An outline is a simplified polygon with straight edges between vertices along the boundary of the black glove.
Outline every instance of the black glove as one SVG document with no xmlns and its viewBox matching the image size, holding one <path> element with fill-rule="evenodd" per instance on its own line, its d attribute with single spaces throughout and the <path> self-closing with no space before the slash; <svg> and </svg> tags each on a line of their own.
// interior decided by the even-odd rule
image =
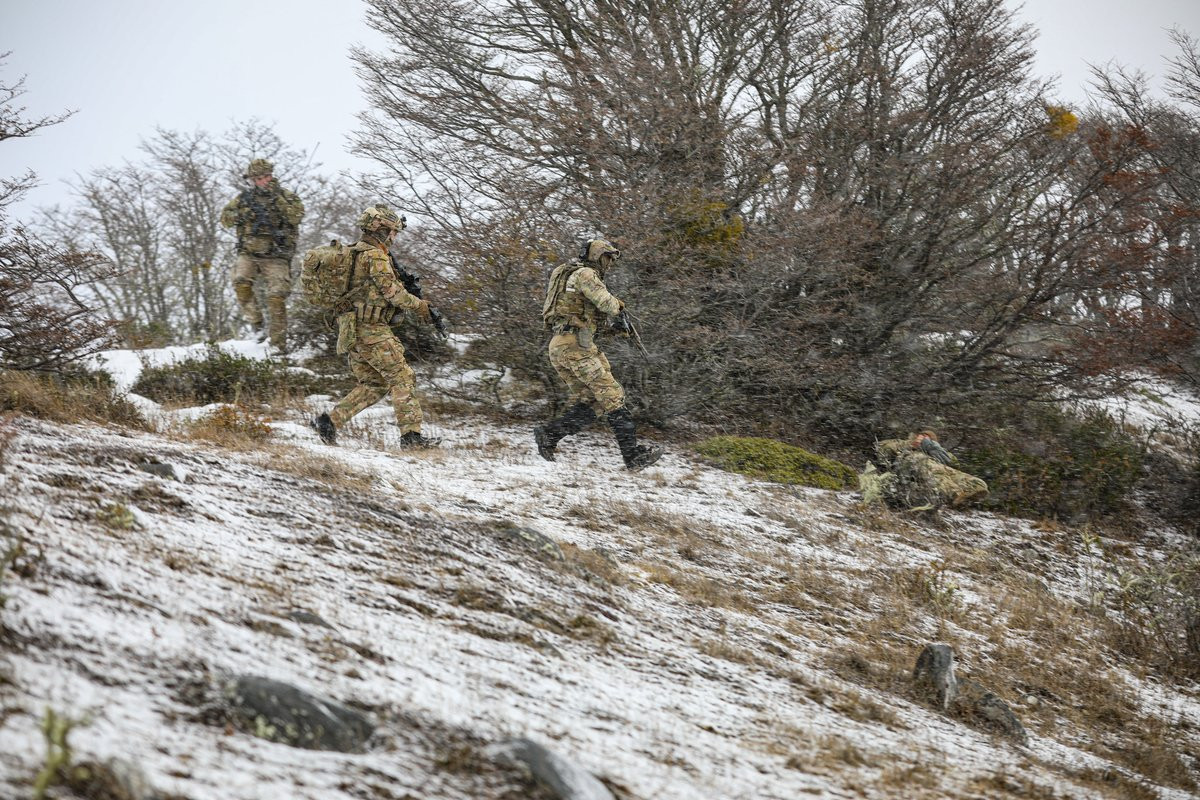
<svg viewBox="0 0 1200 800">
<path fill-rule="evenodd" d="M 949 465 L 956 459 L 937 442 L 929 438 L 925 438 L 920 442 L 919 449 L 928 457 L 944 465 Z"/>
<path fill-rule="evenodd" d="M 620 335 L 624 335 L 629 336 L 632 332 L 632 324 L 629 319 L 627 312 L 623 308 L 614 318 L 611 324 L 612 330 Z"/>
<path fill-rule="evenodd" d="M 438 310 L 431 307 L 429 311 L 431 322 L 440 337 L 444 339 L 448 338 L 448 331 L 444 316 Z"/>
</svg>

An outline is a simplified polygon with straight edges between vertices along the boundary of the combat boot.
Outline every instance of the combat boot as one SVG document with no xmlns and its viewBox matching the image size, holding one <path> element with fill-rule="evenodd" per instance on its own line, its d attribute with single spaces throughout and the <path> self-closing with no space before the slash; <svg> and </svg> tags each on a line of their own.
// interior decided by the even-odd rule
<svg viewBox="0 0 1200 800">
<path fill-rule="evenodd" d="M 322 441 L 328 445 L 336 445 L 337 436 L 336 433 L 336 428 L 328 413 L 323 413 L 311 420 L 311 426 L 319 435 Z"/>
<path fill-rule="evenodd" d="M 543 425 L 534 426 L 534 437 L 539 455 L 546 460 L 555 462 L 555 450 L 559 441 L 567 436 L 577 433 L 585 428 L 595 420 L 595 414 L 592 408 L 584 403 L 577 403 L 569 409 L 561 416 Z"/>
<path fill-rule="evenodd" d="M 400 443 L 401 447 L 405 449 L 422 449 L 435 448 L 439 446 L 441 441 L 440 438 L 423 436 L 419 431 L 410 431 L 405 433 L 401 436 Z"/>
<path fill-rule="evenodd" d="M 627 468 L 632 471 L 638 471 L 653 464 L 660 459 L 664 452 L 663 448 L 637 444 L 636 426 L 631 414 L 627 408 L 622 407 L 608 414 L 608 422 L 613 431 Z"/>
</svg>

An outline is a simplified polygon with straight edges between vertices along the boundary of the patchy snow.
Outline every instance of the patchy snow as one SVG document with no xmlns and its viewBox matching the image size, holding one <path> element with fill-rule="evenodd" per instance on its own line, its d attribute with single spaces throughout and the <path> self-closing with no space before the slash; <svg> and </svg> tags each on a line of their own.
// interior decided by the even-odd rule
<svg viewBox="0 0 1200 800">
<path fill-rule="evenodd" d="M 985 514 L 948 514 L 937 524 L 900 516 L 864 517 L 852 494 L 787 488 L 714 470 L 672 445 L 660 465 L 635 475 L 620 469 L 616 448 L 600 427 L 563 442 L 555 464 L 537 458 L 527 426 L 464 418 L 433 419 L 426 430 L 444 439 L 439 451 L 403 451 L 385 404 L 361 413 L 334 448 L 322 446 L 305 418 L 330 400 L 317 394 L 291 418 L 274 421 L 275 442 L 260 450 L 225 450 L 173 433 L 172 421 L 197 418 L 204 408 L 166 412 L 140 397 L 165 434 L 18 419 L 0 490 L 21 503 L 7 509 L 8 523 L 36 557 L 22 576 L 6 576 L 0 634 L 9 687 L 0 679 L 0 796 L 21 795 L 43 759 L 39 722 L 45 707 L 92 720 L 70 736 L 77 759 L 122 757 L 139 765 L 156 788 L 197 800 L 238 798 L 489 797 L 480 777 L 446 767 L 461 741 L 493 743 L 526 736 L 605 781 L 621 799 L 996 797 L 995 775 L 1056 797 L 1106 796 L 1081 773 L 1133 774 L 1089 745 L 1090 732 L 1061 719 L 1031 725 L 1027 749 L 923 707 L 903 690 L 872 688 L 840 665 L 889 610 L 887 589 L 910 575 L 933 575 L 961 611 L 954 620 L 914 607 L 928 638 L 899 633 L 885 625 L 866 637 L 899 642 L 915 658 L 924 641 L 953 634 L 967 675 L 1008 639 L 982 564 L 988 558 L 1066 602 L 1086 601 L 1102 555 L 1078 545 L 1079 535 Z M 369 711 L 379 726 L 377 741 L 363 754 L 298 750 L 204 722 L 183 688 L 247 674 L 273 678 Z M 1196 753 L 1200 716 L 1197 693 L 1111 665 L 1110 674 L 1133 687 L 1143 710 L 1177 727 Z M 128 389 L 142 366 L 203 351 L 170 348 L 148 354 L 108 353 L 100 362 Z M 511 533 L 517 528 L 539 532 L 565 549 L 563 562 L 541 557 Z M 172 464 L 187 480 L 166 480 L 137 469 L 146 460 Z M 323 617 L 333 630 L 288 618 L 297 608 Z M 114 503 L 129 509 L 132 525 L 104 521 Z M 1165 548 L 1176 540 L 1148 535 L 1142 549 Z M 1190 797 L 1183 788 L 1156 787 L 1162 798 Z M 242 355 L 266 356 L 246 343 L 233 343 Z"/>
<path fill-rule="evenodd" d="M 1158 433 L 1178 434 L 1184 432 L 1200 432 L 1200 399 L 1186 390 L 1155 377 L 1147 375 L 1138 378 L 1136 387 L 1124 395 L 1086 402 L 1081 405 L 1103 409 L 1119 422 L 1149 436 Z"/>
</svg>

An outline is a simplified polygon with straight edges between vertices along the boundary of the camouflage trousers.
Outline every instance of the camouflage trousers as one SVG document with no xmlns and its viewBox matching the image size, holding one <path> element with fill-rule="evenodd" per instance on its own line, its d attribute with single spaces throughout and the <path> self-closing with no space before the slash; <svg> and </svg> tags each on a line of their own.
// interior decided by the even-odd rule
<svg viewBox="0 0 1200 800">
<path fill-rule="evenodd" d="M 981 479 L 937 462 L 922 453 L 910 452 L 900 456 L 889 471 L 880 473 L 871 465 L 858 477 L 864 504 L 881 500 L 894 507 L 906 508 L 951 506 L 961 507 L 988 494 L 987 484 Z"/>
<path fill-rule="evenodd" d="M 414 373 L 405 360 L 403 347 L 387 325 L 358 323 L 357 336 L 348 353 L 348 363 L 359 384 L 329 412 L 334 426 L 340 429 L 352 418 L 390 393 L 396 421 L 401 433 L 421 431 L 422 415 L 420 404 L 414 393 L 415 385 Z"/>
<path fill-rule="evenodd" d="M 588 349 L 580 347 L 574 333 L 563 333 L 555 336 L 551 339 L 548 350 L 549 359 L 553 368 L 566 385 L 570 396 L 570 404 L 583 403 L 589 405 L 599 417 L 624 406 L 624 390 L 612 375 L 610 364 L 606 357 L 594 344 Z"/>
<path fill-rule="evenodd" d="M 254 286 L 257 279 L 264 279 L 270 320 L 270 332 L 272 344 L 283 347 L 286 339 L 286 300 L 291 290 L 290 263 L 289 259 L 258 257 L 240 253 L 234 266 L 232 280 L 244 322 L 257 327 L 263 324 L 264 316 L 255 296 Z"/>
</svg>

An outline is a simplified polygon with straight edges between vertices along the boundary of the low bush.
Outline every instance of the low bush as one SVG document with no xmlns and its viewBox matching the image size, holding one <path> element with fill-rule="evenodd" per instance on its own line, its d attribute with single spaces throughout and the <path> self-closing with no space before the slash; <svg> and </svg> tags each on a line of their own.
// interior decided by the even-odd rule
<svg viewBox="0 0 1200 800">
<path fill-rule="evenodd" d="M 47 374 L 3 369 L 0 373 L 0 413 L 9 412 L 60 422 L 72 423 L 82 421 L 109 422 L 120 425 L 144 429 L 148 427 L 138 408 L 116 392 L 111 378 L 103 373 Z"/>
<path fill-rule="evenodd" d="M 233 405 L 225 405 L 217 408 L 193 422 L 190 427 L 191 434 L 195 437 L 226 446 L 235 447 L 250 445 L 257 445 L 270 439 L 272 430 L 267 420 L 245 407 Z"/>
<path fill-rule="evenodd" d="M 1118 626 L 1112 631 L 1116 648 L 1154 666 L 1164 673 L 1188 680 L 1200 678 L 1200 549 L 1185 553 L 1180 553 L 1163 562 L 1122 571 L 1114 576 L 1115 591 L 1112 599 L 1121 612 Z"/>
<path fill-rule="evenodd" d="M 1016 516 L 1077 520 L 1115 515 L 1128 511 L 1130 497 L 1142 474 L 1145 457 L 1144 448 L 1103 411 L 1090 410 L 1078 416 L 1053 408 L 1026 409 L 1019 419 L 997 415 L 990 425 L 981 425 L 958 452 L 960 468 L 987 481 L 991 492 L 982 507 Z"/>
<path fill-rule="evenodd" d="M 723 469 L 752 477 L 781 483 L 836 490 L 856 487 L 856 472 L 845 464 L 775 440 L 748 437 L 718 436 L 706 440 L 696 445 L 695 450 L 709 462 Z"/>
<path fill-rule="evenodd" d="M 164 366 L 145 368 L 131 391 L 159 402 L 185 402 L 194 404 L 225 403 L 259 403 L 275 401 L 282 394 L 304 395 L 330 392 L 329 381 L 319 376 L 282 367 L 276 362 L 250 358 L 225 352 L 211 345 L 204 355 Z"/>
</svg>

